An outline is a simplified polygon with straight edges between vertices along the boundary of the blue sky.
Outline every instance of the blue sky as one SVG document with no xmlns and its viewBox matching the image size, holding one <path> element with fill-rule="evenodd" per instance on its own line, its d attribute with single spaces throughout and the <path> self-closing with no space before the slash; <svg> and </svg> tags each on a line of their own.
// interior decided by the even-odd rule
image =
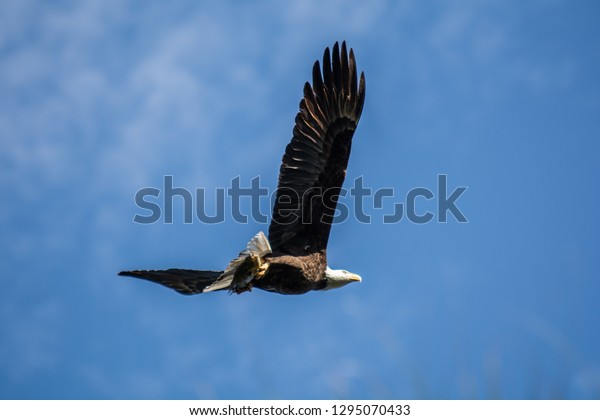
<svg viewBox="0 0 600 420">
<path fill-rule="evenodd" d="M 366 2 L 309 1 L 236 3 L 102 1 L 4 2 L 0 5 L 0 194 L 0 280 L 0 398 L 233 398 L 600 398 L 599 266 L 600 52 L 599 6 L 594 1 L 550 1 Z M 370 225 L 351 220 L 333 227 L 329 253 L 330 265 L 362 274 L 363 282 L 336 291 L 291 297 L 257 291 L 234 297 L 223 293 L 186 297 L 147 282 L 115 276 L 122 269 L 172 267 L 222 269 L 255 233 L 269 226 L 257 223 L 185 224 L 177 206 L 174 223 L 134 224 L 134 194 L 142 187 L 161 188 L 163 175 L 173 175 L 175 186 L 212 191 L 239 175 L 246 187 L 256 175 L 267 188 L 275 188 L 281 156 L 289 140 L 303 85 L 325 47 L 346 39 L 367 79 L 367 97 L 349 165 L 348 181 L 362 175 L 368 187 L 393 188 L 398 202 L 414 187 L 436 188 L 437 174 L 448 174 L 449 188 L 469 186 L 458 202 L 469 222 L 382 224 L 382 211 L 374 211 Z M 422 200 L 420 210 L 435 210 L 435 204 Z"/>
</svg>

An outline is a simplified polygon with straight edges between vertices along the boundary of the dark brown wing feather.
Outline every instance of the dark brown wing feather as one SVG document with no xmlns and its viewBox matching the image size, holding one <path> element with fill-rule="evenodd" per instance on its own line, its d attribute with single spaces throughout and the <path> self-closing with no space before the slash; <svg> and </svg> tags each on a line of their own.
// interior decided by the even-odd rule
<svg viewBox="0 0 600 420">
<path fill-rule="evenodd" d="M 293 137 L 283 156 L 276 199 L 269 231 L 269 240 L 273 251 L 294 255 L 304 255 L 325 250 L 340 190 L 344 180 L 351 148 L 351 141 L 362 111 L 365 95 L 365 80 L 363 72 L 358 85 L 355 59 L 352 48 L 348 56 L 345 41 L 340 50 L 337 42 L 334 46 L 331 57 L 328 47 L 323 55 L 323 74 L 317 60 L 313 67 L 313 84 L 305 83 L 304 96 L 300 103 L 300 110 L 296 117 Z"/>
<path fill-rule="evenodd" d="M 148 280 L 170 288 L 182 294 L 189 295 L 198 294 L 203 292 L 204 288 L 214 283 L 223 272 L 221 271 L 206 271 L 183 269 L 170 269 L 166 270 L 145 270 L 123 271 L 118 275 L 133 277 Z"/>
</svg>

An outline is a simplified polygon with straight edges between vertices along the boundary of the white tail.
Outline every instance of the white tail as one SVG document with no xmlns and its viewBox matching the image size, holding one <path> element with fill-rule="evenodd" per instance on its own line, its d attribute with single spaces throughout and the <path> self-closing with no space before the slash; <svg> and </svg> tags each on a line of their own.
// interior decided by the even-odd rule
<svg viewBox="0 0 600 420">
<path fill-rule="evenodd" d="M 229 288 L 233 280 L 234 275 L 239 267 L 246 259 L 248 256 L 255 255 L 262 257 L 272 252 L 269 242 L 265 234 L 261 231 L 250 240 L 246 246 L 246 249 L 241 252 L 238 257 L 231 261 L 221 276 L 212 284 L 206 287 L 202 292 L 207 292 Z"/>
</svg>

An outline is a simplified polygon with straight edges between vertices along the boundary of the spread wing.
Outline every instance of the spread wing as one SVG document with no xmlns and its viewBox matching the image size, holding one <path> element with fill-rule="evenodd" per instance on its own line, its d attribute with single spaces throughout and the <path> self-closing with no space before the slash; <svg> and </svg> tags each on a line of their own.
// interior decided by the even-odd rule
<svg viewBox="0 0 600 420">
<path fill-rule="evenodd" d="M 220 271 L 206 271 L 183 269 L 170 269 L 166 270 L 145 270 L 123 271 L 118 274 L 122 276 L 128 276 L 148 280 L 170 288 L 182 294 L 189 295 L 203 293 L 205 288 L 213 284 L 220 276 L 224 272 Z"/>
<path fill-rule="evenodd" d="M 365 78 L 362 72 L 358 84 L 355 58 L 351 48 L 348 56 L 345 41 L 340 50 L 337 42 L 334 46 L 331 57 L 328 47 L 323 54 L 323 73 L 317 60 L 313 67 L 313 81 L 312 86 L 307 82 L 304 87 L 304 97 L 300 103 L 300 110 L 296 117 L 293 137 L 284 154 L 280 171 L 278 188 L 269 233 L 269 240 L 273 250 L 294 255 L 310 254 L 326 249 L 332 222 L 341 187 L 344 181 L 351 148 L 351 141 L 362 111 L 365 95 Z"/>
</svg>

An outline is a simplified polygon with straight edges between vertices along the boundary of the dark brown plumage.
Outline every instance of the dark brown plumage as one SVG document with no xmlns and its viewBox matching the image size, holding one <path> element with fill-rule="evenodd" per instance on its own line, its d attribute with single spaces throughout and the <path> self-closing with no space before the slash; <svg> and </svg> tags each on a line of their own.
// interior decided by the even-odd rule
<svg viewBox="0 0 600 420">
<path fill-rule="evenodd" d="M 167 270 L 144 270 L 124 271 L 119 273 L 119 275 L 133 277 L 152 281 L 173 289 L 182 294 L 189 295 L 202 293 L 204 289 L 214 283 L 223 273 L 223 271 L 191 270 L 189 269 L 169 269 Z"/>
<path fill-rule="evenodd" d="M 352 139 L 362 112 L 365 95 L 365 80 L 363 72 L 358 79 L 353 50 L 348 53 L 344 42 L 340 48 L 336 42 L 330 55 L 329 47 L 324 51 L 322 71 L 318 61 L 314 63 L 312 87 L 307 81 L 304 87 L 304 96 L 300 103 L 300 110 L 296 116 L 292 139 L 285 151 L 282 161 L 275 204 L 267 240 L 262 233 L 254 237 L 243 252 L 222 272 L 172 269 L 161 271 L 126 271 L 118 274 L 141 278 L 164 285 L 184 294 L 191 294 L 224 289 L 239 293 L 255 287 L 283 294 L 297 294 L 339 287 L 361 278 L 343 270 L 328 269 L 326 249 L 340 191 L 345 178 Z"/>
</svg>

